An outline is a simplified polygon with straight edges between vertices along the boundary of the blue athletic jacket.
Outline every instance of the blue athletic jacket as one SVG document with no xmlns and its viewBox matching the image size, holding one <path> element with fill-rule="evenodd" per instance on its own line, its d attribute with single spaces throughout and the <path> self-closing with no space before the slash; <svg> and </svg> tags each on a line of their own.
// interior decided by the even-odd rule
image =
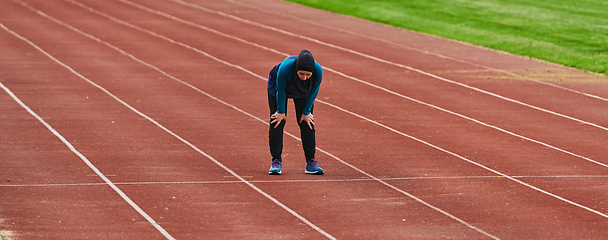
<svg viewBox="0 0 608 240">
<path fill-rule="evenodd" d="M 295 80 L 302 81 L 299 79 L 294 79 L 291 77 L 295 74 L 292 71 L 294 61 L 297 59 L 298 55 L 293 55 L 288 57 L 282 62 L 273 67 L 269 74 L 268 85 L 268 93 L 277 98 L 277 113 L 283 114 L 286 112 L 285 105 L 287 98 L 304 98 L 296 93 L 293 81 Z M 312 107 L 319 91 L 323 73 L 322 67 L 315 60 L 315 69 L 313 74 L 309 80 L 313 80 L 313 87 L 306 99 L 306 103 L 303 112 L 304 115 L 310 115 Z"/>
</svg>

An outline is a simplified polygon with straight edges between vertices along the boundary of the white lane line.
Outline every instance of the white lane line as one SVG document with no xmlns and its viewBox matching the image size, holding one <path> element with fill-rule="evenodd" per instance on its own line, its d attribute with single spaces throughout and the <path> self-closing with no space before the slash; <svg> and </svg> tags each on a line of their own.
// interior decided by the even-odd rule
<svg viewBox="0 0 608 240">
<path fill-rule="evenodd" d="M 164 236 L 168 239 L 175 239 L 151 217 L 144 211 L 110 180 L 93 164 L 59 133 L 51 126 L 33 111 L 6 87 L 0 82 L 0 87 L 4 89 L 10 96 L 57 137 L 90 168 L 108 185 L 115 191 L 131 206 Z M 54 61 L 73 72 L 70 68 L 47 53 L 32 42 L 9 29 L 0 23 L 0 28 L 1 28 L 14 36 L 27 43 Z"/>
<path fill-rule="evenodd" d="M 243 182 L 244 182 L 276 203 L 291 213 L 299 218 L 304 222 L 330 239 L 336 239 L 305 219 L 284 205 L 265 193 L 243 178 L 222 165 L 222 164 L 197 148 L 185 140 L 171 132 L 155 121 L 134 109 L 101 87 L 85 78 L 90 83 L 99 88 L 139 114 L 144 117 L 182 141 L 210 159 Z M 385 182 L 380 179 L 353 166 L 347 163 L 335 156 L 319 148 L 316 149 L 326 154 L 340 162 L 393 189 L 405 195 L 430 208 L 435 210 L 464 225 L 482 234 L 494 239 L 498 239 L 498 238 L 452 215 L 447 212 L 432 205 L 404 191 Z M 261 122 L 268 125 L 266 121 L 238 108 L 199 89 L 194 86 L 175 77 L 159 69 L 152 65 L 142 61 L 112 45 L 79 30 L 77 32 L 102 43 L 120 52 L 145 65 L 154 69 L 160 73 L 193 89 L 219 102 L 236 110 Z M 244 68 L 221 60 L 205 53 L 206 55 L 215 60 L 236 68 L 243 70 Z M 289 136 L 298 140 L 301 140 L 294 135 L 288 132 L 284 132 Z M 255 75 L 253 72 L 247 71 L 250 74 Z M 50 18 L 52 18 L 45 14 L 43 16 Z M 66 26 L 70 26 L 66 24 L 60 24 Z M 258 76 L 260 78 L 265 80 L 265 78 Z M 70 27 L 71 30 L 76 28 Z M 59 22 L 59 20 L 55 20 L 55 22 Z"/>
<path fill-rule="evenodd" d="M 399 97 L 451 114 L 474 122 L 484 126 L 489 127 L 507 134 L 538 144 L 575 157 L 583 159 L 590 162 L 604 167 L 608 167 L 608 164 L 603 163 L 581 155 L 573 153 L 540 141 L 530 138 L 524 136 L 481 121 L 422 101 L 412 98 L 388 89 L 342 73 L 327 67 L 323 68 L 341 76 L 386 92 Z M 205 27 L 176 17 L 162 12 L 147 8 L 138 4 L 133 3 L 126 0 L 116 0 L 151 13 L 159 15 L 179 22 L 211 32 L 227 38 L 233 39 L 243 43 L 286 56 L 290 54 L 280 52 L 280 51 L 254 43 L 248 41 L 228 34 L 222 33 L 216 30 Z M 76 4 L 80 4 L 81 7 L 88 8 L 87 10 L 95 12 L 120 23 L 124 25 L 127 24 L 136 29 L 161 38 L 176 44 L 180 45 L 226 64 L 243 70 L 250 74 L 263 79 L 266 81 L 267 79 L 249 71 L 240 66 L 233 65 L 214 57 L 207 53 L 190 46 L 186 44 L 175 41 L 169 38 L 138 27 L 125 22 L 108 15 L 71 0 L 65 0 Z M 323 103 L 325 102 L 318 100 L 316 100 Z M 174 1 L 178 0 L 170 0 Z"/>
<path fill-rule="evenodd" d="M 102 91 L 123 105 L 142 117 L 145 118 L 158 127 L 179 140 L 210 160 L 230 174 L 256 191 L 297 218 L 329 239 L 337 239 L 326 232 L 282 203 L 254 185 L 224 165 L 208 154 L 162 125 L 125 102 L 104 88 L 77 72 L 67 65 L 58 60 L 28 40 L 11 31 L 16 36 L 27 42 L 38 50 L 76 75 Z M 50 19 L 51 17 L 39 11 L 35 11 Z M 27 5 L 30 10 L 36 10 L 25 3 L 21 4 L 25 6 Z M 161 229 L 162 229 L 159 224 L 150 222 L 154 225 Z M 173 239 L 167 232 L 168 238 Z M 20 2 L 17 0 L 12 0 L 18 3 Z M 86 37 L 93 37 L 87 34 Z M 59 22 L 56 18 L 54 22 Z M 65 26 L 68 24 L 61 24 Z M 8 29 L 2 26 L 4 28 L 8 31 Z M 97 41 L 101 41 L 98 38 Z M 146 64 L 146 65 L 150 66 L 152 65 Z M 78 31 L 80 33 L 84 32 Z"/>
<path fill-rule="evenodd" d="M 223 0 L 223 1 L 264 12 L 268 14 L 278 15 L 287 18 L 298 21 L 315 25 L 321 27 L 342 32 L 359 37 L 370 39 L 403 48 L 408 50 L 415 51 L 441 58 L 447 59 L 490 70 L 513 76 L 519 78 L 526 79 L 525 76 L 513 73 L 508 71 L 487 66 L 448 56 L 442 54 L 421 49 L 390 41 L 385 39 L 379 38 L 369 35 L 362 34 L 341 28 L 335 27 L 309 20 L 278 12 L 268 10 L 256 6 L 233 0 Z M 543 84 L 579 94 L 589 97 L 608 102 L 608 98 L 605 98 L 591 94 L 568 88 L 547 82 L 532 79 L 531 81 L 541 84 Z M 478 46 L 459 41 L 456 41 L 463 44 L 478 47 Z M 488 49 L 492 51 L 496 51 L 498 50 Z M 602 76 L 598 74 L 594 74 L 597 76 Z M 454 41 L 456 40 L 449 40 Z"/>
<path fill-rule="evenodd" d="M 319 183 L 346 182 L 375 181 L 375 179 L 369 178 L 364 178 L 332 179 L 304 179 L 282 180 L 249 180 L 249 182 L 254 183 Z M 195 184 L 229 184 L 242 183 L 241 181 L 231 180 L 211 180 L 209 181 L 194 181 L 164 182 L 114 182 L 115 185 L 172 185 Z M 454 177 L 379 177 L 377 178 L 386 181 L 419 180 L 447 180 L 470 179 L 499 179 L 505 177 L 499 176 L 458 176 Z M 93 186 L 108 185 L 105 183 L 48 183 L 44 184 L 0 184 L 0 187 L 55 187 L 78 186 Z M 559 176 L 510 176 L 514 178 L 543 179 L 567 179 L 580 178 L 593 179 L 608 178 L 608 175 L 561 175 Z"/>
<path fill-rule="evenodd" d="M 236 16 L 205 8 L 201 6 L 184 2 L 180 0 L 169 0 L 171 1 L 208 12 L 226 17 L 252 25 L 284 34 L 289 36 L 298 38 L 343 51 L 383 63 L 406 69 L 432 78 L 463 87 L 501 99 L 537 110 L 591 126 L 608 131 L 608 128 L 600 125 L 585 121 L 549 110 L 529 104 L 497 94 L 475 87 L 471 86 L 430 73 L 405 65 L 386 60 L 366 54 L 350 49 L 342 47 L 329 43 L 325 42 L 309 37 L 293 33 L 280 29 L 241 18 Z M 138 4 L 131 3 L 125 0 L 117 0 L 134 6 Z"/>
<path fill-rule="evenodd" d="M 496 174 L 514 181 L 530 188 L 568 203 L 602 216 L 608 218 L 608 215 L 569 200 L 528 184 L 495 170 L 456 154 L 437 146 L 414 137 L 398 131 L 382 124 L 362 116 L 339 107 L 332 104 L 317 100 L 320 102 L 357 117 L 379 126 L 393 132 L 419 142 L 443 152 L 480 167 Z M 200 53 L 208 57 L 217 61 L 246 72 L 262 80 L 267 81 L 265 78 L 250 71 L 242 67 L 217 58 L 203 51 L 185 44 L 173 40 L 166 37 L 144 29 L 105 14 L 79 3 L 76 4 L 91 12 L 105 16 L 116 22 L 150 34 L 154 36 L 158 37 Z M 398 188 L 395 187 L 370 174 L 359 169 L 328 152 L 318 148 L 316 149 L 324 153 L 338 161 L 367 176 L 397 191 L 409 196 L 425 205 L 437 210 L 435 207 Z M 214 97 L 199 89 L 160 70 L 159 71 L 165 75 L 182 83 L 222 103 L 263 123 L 268 124 L 267 122 L 232 105 Z M 466 225 L 479 231 L 485 235 L 492 236 L 475 227 L 468 224 Z M 292 134 L 286 132 L 286 134 L 298 140 L 300 139 Z M 455 215 L 445 215 L 456 219 Z M 445 214 L 449 214 L 439 209 L 439 211 Z M 74 2 L 70 0 L 65 1 Z M 463 220 L 458 219 L 459 222 Z"/>
</svg>

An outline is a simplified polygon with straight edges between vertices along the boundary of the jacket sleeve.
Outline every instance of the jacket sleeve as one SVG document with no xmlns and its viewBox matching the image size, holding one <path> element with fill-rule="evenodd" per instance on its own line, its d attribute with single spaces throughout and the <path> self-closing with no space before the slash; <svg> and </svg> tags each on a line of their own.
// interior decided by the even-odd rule
<svg viewBox="0 0 608 240">
<path fill-rule="evenodd" d="M 315 101 L 319 91 L 321 82 L 322 81 L 323 71 L 322 67 L 315 61 L 314 83 L 313 87 L 306 100 L 305 106 L 303 111 L 303 115 L 308 115 L 311 113 L 314 102 Z"/>
<path fill-rule="evenodd" d="M 285 114 L 286 110 L 286 103 L 287 99 L 286 92 L 287 81 L 291 76 L 291 71 L 293 63 L 293 59 L 285 59 L 281 64 L 277 73 L 276 84 L 276 93 L 277 109 L 277 113 L 281 114 Z"/>
</svg>

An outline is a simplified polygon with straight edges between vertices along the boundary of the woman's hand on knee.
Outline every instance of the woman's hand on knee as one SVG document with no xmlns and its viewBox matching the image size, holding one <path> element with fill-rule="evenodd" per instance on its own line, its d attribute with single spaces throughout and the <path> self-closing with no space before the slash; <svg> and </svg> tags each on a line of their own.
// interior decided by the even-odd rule
<svg viewBox="0 0 608 240">
<path fill-rule="evenodd" d="M 285 121 L 285 114 L 280 114 L 277 112 L 276 112 L 270 116 L 272 121 L 270 123 L 271 125 L 277 123 L 274 127 L 275 129 L 284 119 Z"/>
<path fill-rule="evenodd" d="M 300 123 L 304 121 L 305 122 L 307 123 L 310 129 L 313 129 L 314 123 L 314 118 L 312 113 L 308 115 L 302 115 L 301 120 L 300 118 Z"/>
</svg>

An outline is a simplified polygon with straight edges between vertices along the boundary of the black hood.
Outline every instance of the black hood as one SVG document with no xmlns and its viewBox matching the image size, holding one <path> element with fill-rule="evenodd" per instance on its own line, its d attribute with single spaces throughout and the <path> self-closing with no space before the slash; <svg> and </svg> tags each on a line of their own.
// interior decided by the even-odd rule
<svg viewBox="0 0 608 240">
<path fill-rule="evenodd" d="M 308 50 L 304 49 L 305 50 L 302 50 L 298 56 L 297 61 L 297 71 L 302 70 L 312 72 L 314 73 L 315 63 L 315 61 L 313 55 Z"/>
<path fill-rule="evenodd" d="M 304 49 L 300 53 L 294 63 L 292 69 L 293 74 L 292 77 L 295 89 L 298 94 L 302 97 L 307 97 L 311 91 L 314 84 L 313 82 L 314 74 L 315 61 L 313 56 L 308 50 Z M 302 70 L 312 72 L 313 75 L 307 80 L 303 81 L 299 78 L 297 72 L 297 71 Z"/>
</svg>

